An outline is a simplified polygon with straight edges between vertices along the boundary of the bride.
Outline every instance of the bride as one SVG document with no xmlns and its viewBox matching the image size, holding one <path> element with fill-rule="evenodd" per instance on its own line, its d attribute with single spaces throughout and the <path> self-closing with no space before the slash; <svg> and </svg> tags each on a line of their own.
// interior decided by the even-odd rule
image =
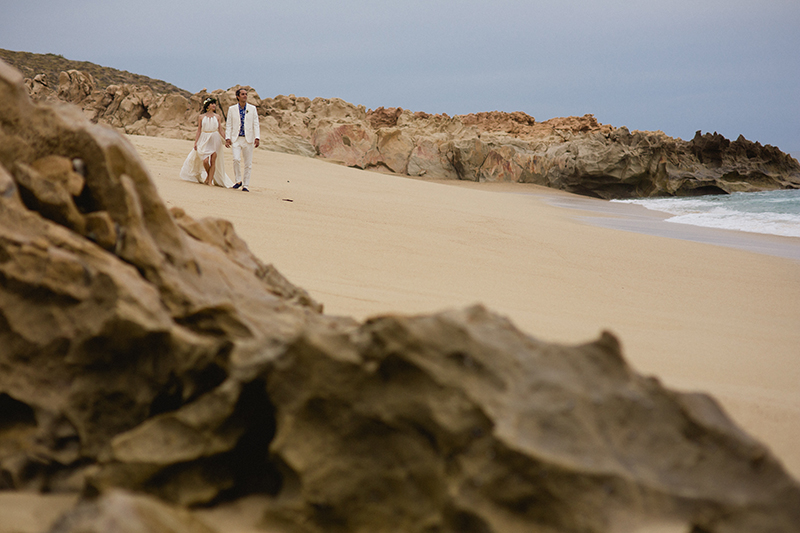
<svg viewBox="0 0 800 533">
<path fill-rule="evenodd" d="M 198 124 L 194 148 L 185 161 L 179 175 L 184 180 L 229 188 L 233 186 L 233 182 L 224 171 L 224 158 L 222 149 L 224 144 L 224 131 L 216 115 L 217 103 L 216 98 L 210 97 L 204 100 L 201 114 L 198 119 Z"/>
</svg>

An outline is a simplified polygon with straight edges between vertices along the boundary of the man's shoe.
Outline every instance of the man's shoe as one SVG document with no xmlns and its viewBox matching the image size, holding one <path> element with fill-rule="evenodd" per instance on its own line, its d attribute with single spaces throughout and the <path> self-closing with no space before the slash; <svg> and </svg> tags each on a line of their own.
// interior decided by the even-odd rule
<svg viewBox="0 0 800 533">
<path fill-rule="evenodd" d="M 249 190 L 245 187 L 243 187 L 242 190 L 244 192 L 249 192 Z"/>
<path fill-rule="evenodd" d="M 235 189 L 237 189 L 242 186 L 242 182 L 237 182 L 239 183 L 234 184 L 232 188 Z"/>
</svg>

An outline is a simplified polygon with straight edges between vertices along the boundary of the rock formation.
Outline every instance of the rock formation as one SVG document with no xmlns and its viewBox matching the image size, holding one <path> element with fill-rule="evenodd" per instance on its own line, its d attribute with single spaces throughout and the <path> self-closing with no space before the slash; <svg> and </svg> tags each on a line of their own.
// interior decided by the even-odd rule
<svg viewBox="0 0 800 533">
<path fill-rule="evenodd" d="M 709 396 L 668 391 L 656 379 L 639 376 L 625 363 L 617 340 L 610 332 L 585 345 L 565 346 L 541 343 L 481 306 L 426 316 L 383 316 L 364 322 L 324 315 L 319 304 L 249 252 L 227 222 L 215 219 L 194 220 L 178 209 L 167 210 L 132 146 L 109 127 L 90 123 L 75 106 L 31 103 L 19 74 L 0 61 L 0 489 L 83 493 L 84 501 L 55 524 L 53 533 L 107 531 L 111 524 L 127 523 L 130 531 L 209 531 L 186 510 L 258 493 L 265 497 L 265 529 L 302 532 L 403 532 L 626 531 L 642 525 L 670 523 L 695 532 L 800 531 L 800 488 L 767 449 L 737 428 Z"/>
<path fill-rule="evenodd" d="M 94 460 L 113 435 L 133 427 L 177 399 L 197 396 L 218 385 L 228 358 L 246 358 L 254 349 L 261 353 L 266 338 L 291 337 L 298 326 L 287 317 L 319 313 L 322 307 L 269 266 L 254 257 L 225 220 L 195 221 L 179 211 L 168 212 L 132 146 L 110 128 L 89 124 L 75 107 L 36 108 L 26 98 L 12 71 L 0 62 L 3 77 L 0 89 L 0 187 L 2 216 L 0 266 L 3 289 L 0 293 L 0 402 L 24 428 L 34 417 L 38 426 L 45 424 L 53 434 L 36 436 L 46 439 L 36 461 L 16 464 L 13 454 L 2 459 L 3 481 L 17 487 L 58 488 L 59 483 L 46 474 L 54 460 L 66 467 Z M 113 361 L 124 362 L 134 374 L 114 377 L 104 375 Z M 266 309 L 286 307 L 285 320 L 263 321 Z"/>
<path fill-rule="evenodd" d="M 673 195 L 682 196 L 793 188 L 800 188 L 800 162 L 772 146 L 740 138 L 732 142 L 715 133 L 698 134 L 690 141 L 672 138 L 661 132 L 639 132 L 600 124 L 592 115 L 551 119 L 540 123 L 526 113 L 487 112 L 453 117 L 409 111 L 397 108 L 369 110 L 337 99 L 309 99 L 292 95 L 261 99 L 249 86 L 250 101 L 257 106 L 260 117 L 262 146 L 270 150 L 327 159 L 350 166 L 430 179 L 457 179 L 474 181 L 534 183 L 575 193 L 607 199 Z M 90 120 L 110 125 L 129 134 L 193 138 L 201 101 L 209 94 L 219 98 L 223 114 L 235 100 L 234 89 L 198 92 L 189 99 L 177 94 L 167 95 L 154 94 L 150 88 L 116 84 L 103 90 L 95 90 L 91 77 L 74 70 L 61 74 L 57 88 L 46 89 L 45 80 L 26 80 L 31 98 L 42 100 L 57 98 L 80 105 Z"/>
</svg>

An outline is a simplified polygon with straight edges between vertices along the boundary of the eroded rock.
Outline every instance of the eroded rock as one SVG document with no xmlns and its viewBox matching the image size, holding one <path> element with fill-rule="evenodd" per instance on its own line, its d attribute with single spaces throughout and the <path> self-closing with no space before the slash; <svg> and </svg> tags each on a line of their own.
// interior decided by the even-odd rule
<svg viewBox="0 0 800 533">
<path fill-rule="evenodd" d="M 95 461 L 112 436 L 137 425 L 155 413 L 215 388 L 223 379 L 230 358 L 247 358 L 267 338 L 295 335 L 307 315 L 319 312 L 322 307 L 267 265 L 255 258 L 226 224 L 208 221 L 195 224 L 184 215 L 180 224 L 203 229 L 187 233 L 163 204 L 131 144 L 107 127 L 90 124 L 75 107 L 36 107 L 27 99 L 19 74 L 0 62 L 0 174 L 2 224 L 0 230 L 0 392 L 34 412 L 38 425 L 48 420 L 68 431 L 63 438 L 36 434 L 25 449 L 0 459 L 15 487 L 54 488 Z M 267 321 L 256 317 L 270 309 L 286 308 L 285 321 Z M 64 462 L 60 446 L 79 450 L 78 456 Z M 107 373 L 119 365 L 133 373 Z M 57 444 L 41 448 L 41 440 Z M 76 172 L 76 160 L 85 177 Z"/>
<path fill-rule="evenodd" d="M 325 122 L 320 124 L 314 132 L 311 141 L 320 157 L 341 162 L 347 166 L 362 168 L 366 168 L 369 162 L 376 158 L 376 135 L 370 130 L 359 124 L 340 124 Z"/>
<path fill-rule="evenodd" d="M 60 74 L 58 82 L 58 95 L 59 99 L 72 103 L 78 104 L 91 95 L 95 88 L 96 84 L 91 75 L 77 70 L 70 70 Z"/>
</svg>

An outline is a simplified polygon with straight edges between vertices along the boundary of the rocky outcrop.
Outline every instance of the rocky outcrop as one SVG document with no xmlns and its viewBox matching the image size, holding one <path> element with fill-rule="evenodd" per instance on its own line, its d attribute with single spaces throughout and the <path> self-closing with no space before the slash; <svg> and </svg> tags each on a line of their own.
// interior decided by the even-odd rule
<svg viewBox="0 0 800 533">
<path fill-rule="evenodd" d="M 215 385 L 229 357 L 245 357 L 268 336 L 292 335 L 292 327 L 255 318 L 271 307 L 289 306 L 287 312 L 300 318 L 322 310 L 304 291 L 291 285 L 275 269 L 260 262 L 235 235 L 229 222 L 209 220 L 195 221 L 177 211 L 168 212 L 131 145 L 112 130 L 86 122 L 76 107 L 38 108 L 30 104 L 12 70 L 0 63 L 3 78 L 0 84 L 0 207 L 3 221 L 0 228 L 0 402 L 23 429 L 36 427 L 35 435 L 20 430 L 22 441 L 33 436 L 42 446 L 25 460 L 12 453 L 1 458 L 2 482 L 17 487 L 58 488 L 72 481 L 47 475 L 56 463 L 62 471 L 78 470 L 95 459 L 113 435 L 137 425 L 176 398 L 197 396 Z M 122 362 L 133 374 L 104 375 L 112 361 Z"/>
<path fill-rule="evenodd" d="M 524 113 L 486 112 L 452 117 L 409 111 L 398 108 L 368 110 L 337 99 L 309 99 L 292 95 L 261 99 L 249 86 L 250 101 L 256 105 L 261 119 L 261 146 L 270 150 L 326 159 L 354 167 L 430 179 L 457 179 L 473 181 L 533 183 L 589 196 L 611 198 L 712 194 L 800 187 L 800 162 L 774 147 L 740 138 L 732 142 L 715 133 L 699 134 L 691 142 L 669 137 L 662 132 L 640 132 L 601 124 L 592 116 L 556 118 L 541 122 Z M 156 95 L 147 87 L 110 86 L 103 91 L 94 90 L 91 78 L 74 70 L 61 75 L 56 93 L 46 88 L 46 80 L 27 80 L 28 91 L 34 99 L 51 100 L 56 97 L 80 105 L 91 121 L 108 124 L 126 133 L 192 139 L 201 101 L 210 94 L 219 98 L 223 114 L 234 101 L 234 89 L 201 92 L 187 99 L 179 95 Z"/>
<path fill-rule="evenodd" d="M 185 510 L 257 493 L 267 500 L 264 529 L 304 532 L 620 531 L 653 524 L 678 524 L 683 530 L 714 532 L 798 531 L 800 488 L 768 450 L 738 429 L 709 396 L 668 391 L 656 379 L 639 376 L 627 365 L 612 333 L 579 347 L 548 344 L 525 335 L 506 320 L 479 306 L 418 317 L 384 316 L 361 322 L 322 314 L 320 305 L 250 253 L 225 220 L 194 220 L 178 209 L 167 210 L 131 144 L 108 127 L 89 123 L 76 107 L 31 104 L 19 74 L 0 62 L 0 487 L 9 490 L 83 493 L 86 500 L 56 523 L 53 531 L 107 531 L 110 524 L 124 524 L 131 531 L 208 531 Z"/>
</svg>

